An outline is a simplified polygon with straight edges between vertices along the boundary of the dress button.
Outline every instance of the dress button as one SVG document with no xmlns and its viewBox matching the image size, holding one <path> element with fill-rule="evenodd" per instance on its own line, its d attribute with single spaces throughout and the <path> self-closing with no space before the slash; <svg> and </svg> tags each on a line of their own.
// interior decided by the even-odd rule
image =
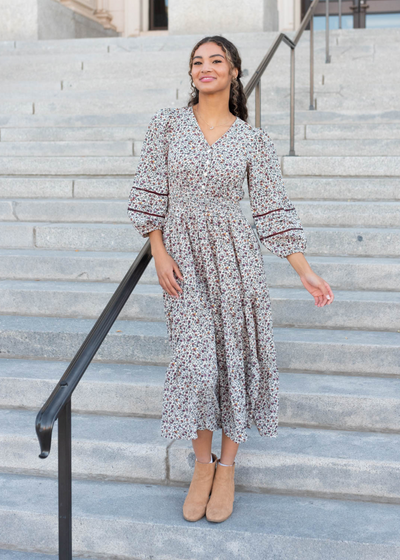
<svg viewBox="0 0 400 560">
<path fill-rule="evenodd" d="M 206 165 L 210 165 L 208 164 L 210 163 L 208 159 L 206 162 Z"/>
<path fill-rule="evenodd" d="M 204 173 L 205 177 L 207 175 L 207 171 L 205 171 Z"/>
</svg>

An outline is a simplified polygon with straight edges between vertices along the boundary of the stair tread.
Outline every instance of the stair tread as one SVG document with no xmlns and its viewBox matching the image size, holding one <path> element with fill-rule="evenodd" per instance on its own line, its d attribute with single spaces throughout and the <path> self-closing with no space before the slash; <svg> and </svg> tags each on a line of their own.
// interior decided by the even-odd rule
<svg viewBox="0 0 400 560">
<path fill-rule="evenodd" d="M 336 375 L 298 372 L 297 374 L 280 369 L 280 389 L 282 393 L 339 396 L 353 398 L 389 399 L 396 401 L 400 400 L 400 379 L 351 375 Z M 164 382 L 166 367 L 162 366 L 130 364 L 104 364 L 92 361 L 80 383 L 86 384 L 97 383 L 112 384 L 153 386 L 162 388 Z M 0 380 L 9 378 L 39 381 L 47 380 L 57 383 L 70 363 L 65 361 L 9 359 L 3 358 L 0 362 Z"/>
<path fill-rule="evenodd" d="M 229 537 L 229 551 L 234 544 L 248 547 L 249 535 L 258 540 L 251 549 L 254 556 L 256 546 L 260 553 L 265 543 L 262 537 L 276 537 L 293 538 L 299 548 L 303 538 L 309 547 L 319 539 L 330 543 L 347 543 L 393 545 L 400 546 L 400 535 L 398 529 L 400 522 L 400 505 L 277 495 L 235 492 L 234 513 L 224 523 L 210 525 L 206 518 L 201 519 L 193 526 L 183 518 L 181 509 L 188 489 L 158 485 L 127 484 L 118 482 L 73 480 L 72 484 L 74 520 L 89 519 L 96 523 L 122 523 L 127 543 L 134 539 L 136 525 L 145 526 L 147 537 L 158 535 L 152 545 L 154 555 L 159 554 L 165 545 L 164 538 L 170 539 L 170 531 L 174 532 L 174 541 L 189 532 L 192 544 L 185 540 L 185 559 L 198 548 L 200 542 L 206 547 L 204 559 L 211 543 L 207 540 L 224 543 L 227 533 Z M 46 504 L 46 515 L 55 520 L 57 516 L 57 481 L 49 478 L 1 474 L 0 479 L 2 498 L 0 512 L 12 512 L 16 515 L 24 513 L 38 519 L 43 516 L 43 504 Z M 107 537 L 113 545 L 113 531 L 107 531 Z M 56 541 L 54 532 L 48 537 L 55 547 Z M 163 531 L 170 529 L 164 537 Z M 76 537 L 80 537 L 80 532 L 76 531 Z"/>
<path fill-rule="evenodd" d="M 275 328 L 274 334 L 277 341 L 290 340 L 294 342 L 304 342 L 311 343 L 348 345 L 355 344 L 369 346 L 397 346 L 400 341 L 400 334 L 395 332 L 369 331 L 362 331 L 339 329 L 276 328 Z M 28 317 L 12 315 L 0 315 L 0 331 L 21 331 L 67 333 L 88 333 L 95 321 L 91 319 L 75 318 L 41 317 Z M 116 320 L 110 331 L 110 335 L 139 336 L 146 336 L 167 337 L 167 329 L 164 321 L 126 321 Z M 122 333 L 116 333 L 119 329 Z"/>
<path fill-rule="evenodd" d="M 81 250 L 77 251 L 71 250 L 54 249 L 26 248 L 0 248 L 0 257 L 5 257 L 9 255 L 35 257 L 39 259 L 43 257 L 65 257 L 69 256 L 80 259 L 91 258 L 99 259 L 104 258 L 108 259 L 112 258 L 126 260 L 133 262 L 139 253 L 136 252 L 128 253 L 124 251 L 114 251 L 111 253 L 108 251 L 89 251 Z M 398 266 L 400 263 L 400 257 L 384 257 L 378 256 L 374 257 L 334 256 L 322 256 L 312 255 L 307 260 L 320 263 L 354 264 L 364 264 L 375 265 L 379 267 L 382 265 L 389 265 Z M 264 262 L 270 265 L 275 262 L 280 262 L 277 256 L 270 254 L 263 255 Z"/>
<path fill-rule="evenodd" d="M 118 287 L 119 283 L 105 282 L 82 282 L 51 280 L 43 280 L 39 281 L 33 280 L 0 279 L 0 290 L 44 292 L 48 293 L 53 292 L 96 294 L 101 293 L 112 295 Z M 400 291 L 347 290 L 335 290 L 335 297 L 336 301 L 383 302 L 400 303 Z M 270 287 L 269 291 L 271 299 L 300 300 L 310 300 L 311 296 L 304 288 L 283 288 Z M 163 290 L 159 284 L 146 284 L 142 283 L 137 285 L 134 290 L 133 294 L 148 295 L 157 295 L 162 296 Z"/>
<path fill-rule="evenodd" d="M 11 550 L 5 550 L 0 548 L 0 556 L 1 560 L 59 560 L 59 556 L 50 554 L 44 554 L 36 552 L 27 552 Z M 73 560 L 95 560 L 97 559 L 85 557 L 84 558 L 73 555 Z"/>
<path fill-rule="evenodd" d="M 246 464 L 252 465 L 252 456 L 274 456 L 278 454 L 294 456 L 329 458 L 339 461 L 362 461 L 386 464 L 391 463 L 400 470 L 398 451 L 400 444 L 400 434 L 378 433 L 362 431 L 331 430 L 314 428 L 290 427 L 278 426 L 279 436 L 275 438 L 261 437 L 254 425 L 248 431 L 248 440 L 241 444 L 241 453 L 237 460 L 239 464 L 244 459 Z M 192 449 L 191 442 L 186 440 L 172 441 L 160 435 L 160 419 L 87 414 L 72 414 L 72 440 L 86 441 L 89 445 L 95 442 L 99 444 L 118 443 L 129 446 L 146 448 L 150 454 L 153 446 L 171 450 L 171 446 Z M 36 411 L 29 411 L 0 409 L 0 439 L 6 437 L 19 438 L 23 440 L 35 438 L 35 425 Z M 218 430 L 216 436 L 218 443 L 222 432 Z M 57 440 L 57 432 L 54 430 L 54 440 Z"/>
</svg>

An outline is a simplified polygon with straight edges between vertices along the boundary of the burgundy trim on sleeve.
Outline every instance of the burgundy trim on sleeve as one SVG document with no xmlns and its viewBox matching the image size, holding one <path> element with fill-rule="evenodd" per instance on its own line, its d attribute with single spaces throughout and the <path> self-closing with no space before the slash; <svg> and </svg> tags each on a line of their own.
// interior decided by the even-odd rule
<svg viewBox="0 0 400 560">
<path fill-rule="evenodd" d="M 253 218 L 261 217 L 273 212 L 280 211 L 278 210 L 290 211 L 296 209 L 293 207 L 291 208 L 280 208 L 266 212 L 267 213 L 256 215 L 254 215 Z"/>
<path fill-rule="evenodd" d="M 273 236 L 289 231 L 294 230 L 303 230 L 303 228 L 291 228 L 266 236 L 260 237 L 260 240 L 266 239 Z"/>
<path fill-rule="evenodd" d="M 158 193 L 158 192 L 146 189 L 135 186 L 133 186 L 133 188 L 147 192 L 159 195 L 160 196 L 168 196 L 168 194 L 160 193 Z"/>
<path fill-rule="evenodd" d="M 128 207 L 128 210 L 136 212 L 144 213 L 150 215 L 154 216 L 163 217 L 164 219 L 165 215 L 160 215 L 147 212 L 131 208 L 132 207 Z"/>
</svg>

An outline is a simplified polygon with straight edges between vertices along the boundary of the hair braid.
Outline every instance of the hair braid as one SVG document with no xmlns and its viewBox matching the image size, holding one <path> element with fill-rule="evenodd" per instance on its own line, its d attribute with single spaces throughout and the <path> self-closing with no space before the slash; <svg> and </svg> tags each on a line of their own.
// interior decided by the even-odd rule
<svg viewBox="0 0 400 560">
<path fill-rule="evenodd" d="M 247 122 L 248 114 L 247 103 L 247 99 L 245 95 L 243 85 L 240 79 L 242 77 L 241 58 L 237 49 L 234 44 L 224 37 L 220 36 L 212 36 L 210 37 L 205 37 L 196 44 L 192 50 L 190 57 L 188 73 L 191 79 L 191 89 L 190 98 L 188 102 L 188 106 L 193 106 L 199 102 L 199 91 L 194 85 L 191 71 L 194 55 L 199 46 L 205 43 L 211 42 L 215 43 L 221 47 L 225 53 L 232 72 L 235 67 L 239 71 L 236 78 L 232 77 L 229 100 L 229 109 L 232 114 Z"/>
</svg>

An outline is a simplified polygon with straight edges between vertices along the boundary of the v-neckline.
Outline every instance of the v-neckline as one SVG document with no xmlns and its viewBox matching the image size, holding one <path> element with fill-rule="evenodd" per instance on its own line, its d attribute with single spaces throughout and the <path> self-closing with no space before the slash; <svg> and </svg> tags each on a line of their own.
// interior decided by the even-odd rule
<svg viewBox="0 0 400 560">
<path fill-rule="evenodd" d="M 210 148 L 212 147 L 224 137 L 225 137 L 238 121 L 238 116 L 226 132 L 217 139 L 214 143 L 210 144 L 209 143 L 206 138 L 198 122 L 194 113 L 193 106 L 190 106 L 192 118 L 193 118 L 198 129 L 202 136 L 203 140 L 208 146 Z"/>
</svg>

